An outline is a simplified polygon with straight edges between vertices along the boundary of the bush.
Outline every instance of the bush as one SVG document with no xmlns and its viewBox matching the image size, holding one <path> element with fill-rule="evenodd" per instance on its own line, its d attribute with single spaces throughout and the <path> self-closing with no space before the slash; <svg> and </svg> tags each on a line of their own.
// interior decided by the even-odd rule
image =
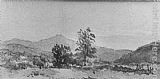
<svg viewBox="0 0 160 79">
<path fill-rule="evenodd" d="M 21 69 L 25 69 L 29 67 L 32 68 L 34 66 L 28 63 L 25 63 L 21 62 L 23 63 L 18 63 L 18 68 Z"/>
<path fill-rule="evenodd" d="M 22 63 L 24 62 L 20 63 L 17 63 L 17 64 L 13 62 L 7 62 L 6 64 L 2 65 L 4 67 L 11 70 L 16 70 L 25 69 L 29 67 L 32 68 L 34 66 L 28 63 Z"/>
<path fill-rule="evenodd" d="M 18 70 L 19 68 L 18 67 L 15 63 L 9 62 L 5 64 L 2 66 L 10 70 Z"/>
</svg>

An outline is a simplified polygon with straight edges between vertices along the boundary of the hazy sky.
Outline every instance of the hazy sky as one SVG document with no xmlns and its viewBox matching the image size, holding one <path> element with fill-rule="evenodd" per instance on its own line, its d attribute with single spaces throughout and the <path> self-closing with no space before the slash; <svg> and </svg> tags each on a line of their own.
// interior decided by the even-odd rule
<svg viewBox="0 0 160 79">
<path fill-rule="evenodd" d="M 153 14 L 152 11 L 153 7 L 153 3 L 142 3 L 144 2 L 136 3 L 131 3 L 127 2 L 123 3 L 115 2 L 116 3 L 104 2 L 70 2 L 42 1 L 38 1 L 30 2 L 32 1 L 22 2 L 24 1 L 18 2 L 6 2 L 2 1 L 0 4 L 0 33 L 0 38 L 2 41 L 7 40 L 14 38 L 18 38 L 28 40 L 35 41 L 39 41 L 37 40 L 48 38 L 57 34 L 62 34 L 71 39 L 77 40 L 77 32 L 80 28 L 91 27 L 91 28 L 96 35 L 97 36 L 96 40 L 96 44 L 100 46 L 103 46 L 118 49 L 123 49 L 127 48 L 132 49 L 136 49 L 137 47 L 150 42 L 153 40 L 152 31 L 153 28 L 152 23 Z M 157 4 L 159 9 L 160 5 L 160 4 Z"/>
</svg>

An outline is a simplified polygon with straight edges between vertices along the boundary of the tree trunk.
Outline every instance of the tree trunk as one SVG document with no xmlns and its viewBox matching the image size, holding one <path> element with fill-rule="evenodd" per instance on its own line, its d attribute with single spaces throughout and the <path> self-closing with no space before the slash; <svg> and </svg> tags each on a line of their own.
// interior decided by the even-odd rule
<svg viewBox="0 0 160 79">
<path fill-rule="evenodd" d="M 86 56 L 84 56 L 84 66 L 86 66 Z"/>
</svg>

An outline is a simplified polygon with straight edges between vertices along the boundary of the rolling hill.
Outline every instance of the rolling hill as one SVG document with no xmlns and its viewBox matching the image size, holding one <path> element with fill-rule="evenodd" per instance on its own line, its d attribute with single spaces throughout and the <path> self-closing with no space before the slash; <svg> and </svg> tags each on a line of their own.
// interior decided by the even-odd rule
<svg viewBox="0 0 160 79">
<path fill-rule="evenodd" d="M 4 44 L 18 44 L 33 48 L 39 49 L 45 51 L 51 51 L 52 50 L 52 46 L 53 48 L 55 44 L 63 44 L 67 46 L 70 46 L 72 48 L 70 49 L 75 49 L 75 45 L 76 45 L 75 41 L 72 40 L 67 38 L 60 34 L 56 34 L 58 35 L 45 39 L 43 39 L 39 41 L 34 42 L 26 40 L 23 40 L 15 38 L 10 40 L 4 41 L 3 45 Z"/>
<path fill-rule="evenodd" d="M 105 61 L 113 61 L 120 58 L 122 55 L 127 54 L 133 52 L 130 50 L 125 49 L 127 50 L 124 49 L 120 50 L 116 50 L 109 48 L 101 47 L 97 47 L 97 51 L 96 56 L 102 60 Z"/>
<path fill-rule="evenodd" d="M 5 44 L 20 44 L 26 46 L 30 46 L 33 42 L 27 40 L 23 40 L 15 38 L 13 38 L 13 39 L 2 42 Z"/>
<path fill-rule="evenodd" d="M 11 51 L 13 53 L 26 53 L 34 55 L 38 55 L 39 53 L 43 53 L 43 51 L 38 49 L 29 47 L 19 44 L 15 44 L 11 43 L 13 44 L 8 44 L 4 45 L 4 48 L 0 50 L 2 50 L 2 53 L 4 49 Z"/>
<path fill-rule="evenodd" d="M 148 62 L 149 64 L 151 62 L 152 50 L 153 45 L 154 47 L 154 42 L 153 42 L 149 44 L 147 44 L 138 48 L 134 51 L 131 53 L 124 55 L 119 59 L 118 58 L 115 62 L 123 64 L 138 63 Z M 160 43 L 159 41 L 157 46 L 158 48 L 157 59 L 158 57 L 157 62 L 160 63 Z"/>
</svg>

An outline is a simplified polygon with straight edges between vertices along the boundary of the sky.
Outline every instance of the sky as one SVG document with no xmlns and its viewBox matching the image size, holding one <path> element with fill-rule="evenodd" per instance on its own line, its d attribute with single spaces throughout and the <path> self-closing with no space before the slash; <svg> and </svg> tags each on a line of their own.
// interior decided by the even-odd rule
<svg viewBox="0 0 160 79">
<path fill-rule="evenodd" d="M 96 45 L 110 48 L 119 49 L 131 49 L 133 50 L 137 48 L 142 45 L 149 43 L 153 40 L 153 36 L 152 32 L 154 27 L 153 26 L 153 7 L 154 3 L 136 2 L 80 2 L 67 2 L 59 1 L 61 2 L 55 1 L 19 1 L 21 2 L 15 1 L 1 1 L 0 6 L 0 40 L 4 41 L 7 40 L 14 38 L 24 39 L 25 40 L 36 41 L 54 36 L 57 34 L 61 34 L 65 36 L 70 39 L 77 40 L 77 33 L 81 28 L 84 29 L 89 26 L 93 32 L 96 36 Z M 160 7 L 160 4 L 157 4 L 157 8 L 159 11 Z M 158 32 L 160 32 L 158 27 Z M 159 35 L 156 36 L 159 38 Z"/>
</svg>

